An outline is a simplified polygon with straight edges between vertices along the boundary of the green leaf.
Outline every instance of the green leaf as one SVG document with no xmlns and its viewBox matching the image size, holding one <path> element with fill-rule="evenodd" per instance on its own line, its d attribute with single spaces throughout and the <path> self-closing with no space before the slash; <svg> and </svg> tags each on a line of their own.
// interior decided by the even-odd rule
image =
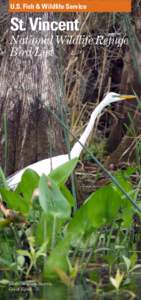
<svg viewBox="0 0 141 300">
<path fill-rule="evenodd" d="M 53 217 L 51 216 L 49 216 L 43 211 L 38 222 L 33 224 L 32 227 L 32 233 L 35 237 L 35 243 L 36 247 L 40 247 L 46 240 L 49 244 L 50 239 L 51 241 L 52 227 L 53 227 L 52 223 Z"/>
<path fill-rule="evenodd" d="M 131 260 L 127 257 L 126 256 L 122 256 L 127 269 L 127 272 L 129 272 L 131 265 Z"/>
<path fill-rule="evenodd" d="M 138 256 L 137 252 L 135 252 L 131 255 L 130 259 L 131 263 L 131 267 L 133 267 L 137 264 L 138 260 Z"/>
<path fill-rule="evenodd" d="M 0 279 L 0 285 L 8 286 L 10 283 L 10 281 L 6 279 L 2 279 L 1 281 Z"/>
<path fill-rule="evenodd" d="M 0 169 L 0 188 L 4 188 L 9 189 L 8 186 L 6 178 L 3 171 L 2 170 L 1 166 Z"/>
<path fill-rule="evenodd" d="M 116 175 L 116 178 L 120 184 L 127 193 L 131 193 L 131 191 L 133 195 L 133 189 L 132 185 L 130 181 L 129 174 L 130 174 L 129 171 L 123 171 L 125 172 L 119 171 L 118 171 Z M 119 189 L 114 183 L 111 183 L 112 186 L 115 191 L 116 189 L 117 194 L 118 192 L 119 194 L 123 199 L 127 199 L 125 195 L 123 195 L 123 194 Z M 126 202 L 129 203 L 130 206 L 130 202 L 128 201 Z"/>
<path fill-rule="evenodd" d="M 31 259 L 31 255 L 29 251 L 20 249 L 18 251 L 17 249 L 17 254 L 19 254 L 21 256 L 29 257 L 29 259 Z"/>
<path fill-rule="evenodd" d="M 69 203 L 71 207 L 74 207 L 75 205 L 75 200 L 69 189 L 63 184 L 60 186 L 60 190 Z"/>
<path fill-rule="evenodd" d="M 44 175 L 42 175 L 39 182 L 39 201 L 42 208 L 45 213 L 54 217 L 62 218 L 66 218 L 70 217 L 71 212 L 71 208 L 70 205 L 66 199 L 60 191 L 55 182 L 50 178 L 48 178 Z"/>
<path fill-rule="evenodd" d="M 116 274 L 115 277 L 110 277 L 110 280 L 112 284 L 115 288 L 117 290 L 119 290 L 120 287 L 122 282 L 123 282 L 124 277 L 124 273 L 121 273 L 119 269 L 118 269 Z"/>
<path fill-rule="evenodd" d="M 44 271 L 43 276 L 45 280 L 49 278 L 50 279 L 58 278 L 57 270 L 61 270 L 67 273 L 69 271 L 68 258 L 69 251 L 71 243 L 72 244 L 76 244 L 74 243 L 79 241 L 78 240 L 82 239 L 84 234 L 86 234 L 87 230 L 89 230 L 90 227 L 88 223 L 88 219 L 86 214 L 86 210 L 84 205 L 82 205 L 82 206 L 76 213 L 70 222 L 67 229 L 64 239 L 59 242 L 58 242 L 57 246 L 53 249 L 44 267 Z"/>
<path fill-rule="evenodd" d="M 51 279 L 51 280 L 57 278 L 58 278 L 57 270 L 59 269 L 67 273 L 69 269 L 68 261 L 67 257 L 69 250 L 69 244 L 70 244 L 68 239 L 65 239 L 59 243 L 58 244 L 52 251 L 49 257 L 44 266 L 43 278 L 44 280 Z"/>
<path fill-rule="evenodd" d="M 121 204 L 121 198 L 119 194 L 113 191 L 112 187 L 108 185 L 98 190 L 89 197 L 86 203 L 87 216 L 88 216 L 90 222 L 93 227 L 98 228 L 105 225 L 111 224 L 116 218 L 118 214 Z"/>
<path fill-rule="evenodd" d="M 25 257 L 22 255 L 18 255 L 17 258 L 17 263 L 18 269 L 22 270 L 23 266 L 24 268 L 25 261 Z"/>
<path fill-rule="evenodd" d="M 28 213 L 31 206 L 31 199 L 33 192 L 38 185 L 39 180 L 39 176 L 32 170 L 29 169 L 25 171 L 22 177 L 21 181 L 17 187 L 15 191 L 11 191 L 3 188 L 0 189 L 0 192 L 4 201 L 7 203 L 8 207 L 9 208 L 20 212 L 24 214 L 26 214 Z"/>
<path fill-rule="evenodd" d="M 5 189 L 0 189 L 0 192 L 2 196 L 3 201 L 5 201 L 8 207 L 9 208 L 16 211 L 20 212 L 24 214 L 27 214 L 29 210 L 29 207 L 30 203 L 25 202 L 21 195 L 17 194 L 17 192 L 15 191 L 9 191 Z"/>
<path fill-rule="evenodd" d="M 32 230 L 33 234 L 35 237 L 35 242 L 37 247 L 40 247 L 46 240 L 48 243 L 48 249 L 50 249 L 52 239 L 52 235 L 53 229 L 54 220 L 53 216 L 49 215 L 46 213 L 42 212 L 39 222 L 37 224 L 33 224 L 32 226 Z M 57 218 L 56 223 L 56 234 L 55 239 L 57 240 L 59 239 L 61 234 L 62 234 L 62 228 L 65 222 L 66 222 L 66 218 L 64 219 Z"/>
<path fill-rule="evenodd" d="M 111 185 L 114 191 L 115 192 L 120 196 L 121 200 L 121 217 L 123 221 L 122 226 L 128 228 L 126 227 L 130 227 L 132 224 L 133 219 L 134 209 L 132 205 L 127 198 L 125 194 L 124 196 L 123 193 L 112 183 Z M 132 185 L 130 181 L 129 175 L 132 174 L 133 169 L 131 169 L 124 171 L 125 172 L 119 171 L 116 176 L 116 177 L 120 184 L 129 195 L 134 199 L 135 192 L 134 191 Z"/>
<path fill-rule="evenodd" d="M 78 159 L 75 159 L 71 160 L 64 164 L 60 166 L 54 170 L 49 174 L 49 178 L 50 178 L 58 185 L 64 184 L 68 179 L 70 175 L 71 175 L 75 168 L 78 162 Z"/>
<path fill-rule="evenodd" d="M 24 173 L 22 177 L 21 181 L 18 185 L 16 189 L 16 192 L 19 194 L 21 194 L 25 201 L 30 201 L 31 198 L 34 190 L 38 187 L 39 179 L 39 175 L 34 171 L 30 169 L 27 169 Z"/>
<path fill-rule="evenodd" d="M 15 191 L 11 191 L 3 188 L 0 189 L 0 192 L 4 201 L 7 203 L 8 208 L 18 211 L 24 214 L 28 214 L 29 211 L 31 207 L 31 199 L 33 192 L 38 185 L 39 177 L 34 171 L 30 170 L 26 170 L 23 175 L 22 178 L 21 182 L 20 182 Z"/>
<path fill-rule="evenodd" d="M 36 253 L 36 259 L 37 259 L 41 256 L 46 256 L 47 249 L 48 241 L 45 241 L 40 247 L 38 251 Z"/>
</svg>

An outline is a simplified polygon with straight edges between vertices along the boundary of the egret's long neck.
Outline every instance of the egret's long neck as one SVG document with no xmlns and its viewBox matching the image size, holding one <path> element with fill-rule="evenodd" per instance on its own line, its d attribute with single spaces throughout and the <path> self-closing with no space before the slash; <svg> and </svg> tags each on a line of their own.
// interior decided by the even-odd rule
<svg viewBox="0 0 141 300">
<path fill-rule="evenodd" d="M 95 108 L 95 109 L 92 114 L 88 123 L 88 124 L 85 129 L 78 142 L 74 144 L 74 145 L 70 153 L 71 160 L 72 159 L 78 157 L 79 157 L 83 149 L 83 146 L 86 144 L 87 140 L 91 133 L 93 129 L 95 122 L 95 121 L 97 117 L 107 105 L 104 100 Z"/>
</svg>

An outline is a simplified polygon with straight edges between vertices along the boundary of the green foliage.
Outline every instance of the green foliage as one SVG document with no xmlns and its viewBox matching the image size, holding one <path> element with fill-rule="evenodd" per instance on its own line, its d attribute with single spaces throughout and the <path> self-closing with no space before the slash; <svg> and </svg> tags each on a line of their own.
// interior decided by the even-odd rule
<svg viewBox="0 0 141 300">
<path fill-rule="evenodd" d="M 116 290 L 120 290 L 119 289 L 123 281 L 124 275 L 124 273 L 121 273 L 119 269 L 118 269 L 115 277 L 110 277 L 111 284 L 115 287 Z"/>
<path fill-rule="evenodd" d="M 7 182 L 4 174 L 0 166 L 0 188 L 8 188 Z"/>
<path fill-rule="evenodd" d="M 130 230 L 133 221 L 134 207 L 115 185 L 111 183 L 99 189 L 90 195 L 73 216 L 72 211 L 75 201 L 70 191 L 65 184 L 75 167 L 78 160 L 72 160 L 50 173 L 48 177 L 43 174 L 40 178 L 37 174 L 31 170 L 25 171 L 20 182 L 15 191 L 9 190 L 6 183 L 0 187 L 0 191 L 2 199 L 9 208 L 23 216 L 25 221 L 24 228 L 22 223 L 17 225 L 13 220 L 12 228 L 8 218 L 0 221 L 8 221 L 5 226 L 0 226 L 0 231 L 6 233 L 6 230 L 11 230 L 11 238 L 14 242 L 14 248 L 11 249 L 8 242 L 3 243 L 8 247 L 10 254 L 10 259 L 3 255 L 3 265 L 7 260 L 10 270 L 14 264 L 17 278 L 24 275 L 27 279 L 34 272 L 38 273 L 39 268 L 44 281 L 59 278 L 68 285 L 72 285 L 78 274 L 80 266 L 75 254 L 72 255 L 73 251 L 82 255 L 82 261 L 89 248 L 92 248 L 94 253 L 99 234 L 101 239 L 105 239 L 105 249 L 108 249 L 111 241 L 113 229 L 118 233 L 114 243 L 111 243 L 112 247 L 118 247 L 118 235 L 122 237 L 122 230 Z M 124 172 L 117 172 L 116 177 L 118 181 L 127 193 L 134 198 L 134 191 L 131 183 L 129 179 L 134 170 L 130 169 Z M 118 290 L 122 281 L 120 283 L 120 272 L 114 277 L 111 276 L 111 282 Z M 128 271 L 133 269 L 128 259 L 124 254 L 121 257 L 125 262 Z M 103 230 L 112 230 L 107 237 Z M 113 263 L 114 259 L 107 255 L 107 259 Z M 28 246 L 24 247 L 23 238 L 24 234 L 24 242 Z M 28 267 L 26 264 L 27 257 L 29 261 Z M 12 254 L 14 249 L 14 255 Z"/>
<path fill-rule="evenodd" d="M 35 245 L 35 241 L 34 237 L 30 236 L 29 238 L 28 236 L 29 246 L 29 250 L 25 250 L 21 249 L 17 250 L 18 256 L 18 261 L 23 261 L 22 258 L 24 257 L 28 257 L 30 262 L 28 269 L 26 273 L 26 276 L 28 276 L 30 272 L 33 267 L 36 268 L 37 266 L 37 262 L 40 257 L 46 257 L 47 243 L 47 241 L 43 243 L 39 248 L 40 249 L 36 250 Z"/>
<path fill-rule="evenodd" d="M 37 173 L 36 173 L 32 170 L 29 169 L 25 171 L 22 177 L 22 179 L 20 183 L 19 184 L 16 189 L 16 193 L 21 194 L 25 201 L 28 202 L 30 198 L 31 199 L 33 192 L 38 186 L 39 181 L 39 177 Z"/>
<path fill-rule="evenodd" d="M 15 191 L 14 192 L 3 188 L 4 189 L 0 189 L 0 193 L 2 197 L 3 201 L 5 201 L 7 205 L 7 207 L 13 210 L 21 212 L 21 213 L 26 214 L 29 210 L 29 206 L 30 204 L 28 200 L 28 204 L 22 196 Z"/>
<path fill-rule="evenodd" d="M 41 246 L 46 240 L 48 243 L 48 250 L 50 250 L 58 241 L 62 239 L 62 230 L 64 227 L 66 222 L 66 218 L 57 218 L 51 215 L 49 215 L 46 213 L 42 212 L 40 216 L 40 220 L 36 224 L 32 225 L 32 230 L 33 234 L 35 237 L 37 246 Z"/>
<path fill-rule="evenodd" d="M 71 212 L 71 208 L 69 203 L 67 200 L 63 195 L 58 187 L 57 188 L 56 182 L 51 179 L 46 178 L 46 176 L 44 175 L 42 176 L 41 177 L 39 183 L 39 201 L 42 208 L 44 212 L 51 216 L 53 216 L 59 218 L 67 218 L 69 217 Z"/>
<path fill-rule="evenodd" d="M 38 185 L 39 177 L 34 171 L 30 170 L 26 170 L 22 177 L 22 179 L 15 191 L 10 191 L 7 186 L 0 188 L 0 193 L 2 197 L 3 201 L 5 201 L 8 207 L 9 208 L 17 211 L 24 214 L 28 214 L 32 204 L 31 201 L 32 196 L 33 192 Z"/>
<path fill-rule="evenodd" d="M 95 143 L 90 145 L 89 149 L 88 147 L 89 151 L 90 152 L 86 152 L 84 156 L 84 159 L 90 161 L 92 160 L 92 156 L 89 154 L 91 153 L 97 157 L 97 158 L 101 160 L 102 158 L 103 160 L 103 158 L 106 153 L 106 139 L 105 141 L 104 137 L 103 137 L 99 136 L 101 137 L 96 137 L 95 139 Z"/>
<path fill-rule="evenodd" d="M 65 183 L 67 182 L 65 181 L 67 181 L 69 177 L 72 173 L 78 162 L 78 161 L 77 157 L 76 159 L 71 160 L 68 162 L 62 165 L 54 170 L 49 174 L 49 178 L 50 178 L 56 182 L 56 184 L 60 186 L 61 185 Z"/>
<path fill-rule="evenodd" d="M 67 264 L 64 264 L 64 260 L 69 254 L 69 250 L 72 243 L 74 244 L 77 243 L 78 239 L 89 233 L 90 229 L 98 229 L 104 226 L 110 225 L 114 222 L 119 219 L 122 221 L 124 226 L 126 225 L 131 226 L 131 222 L 129 223 L 129 217 L 133 216 L 133 209 L 131 204 L 128 200 L 123 197 L 121 192 L 116 188 L 115 188 L 113 184 L 110 184 L 98 190 L 90 196 L 76 213 L 69 223 L 66 234 L 63 240 L 59 242 L 55 249 L 52 252 L 48 260 L 46 265 L 44 274 L 45 278 L 56 276 L 53 270 L 65 267 L 65 271 L 69 270 Z M 132 186 L 121 173 L 118 173 L 117 176 L 120 181 L 123 185 L 127 192 L 133 192 Z M 131 217 L 130 221 L 132 221 Z"/>
</svg>

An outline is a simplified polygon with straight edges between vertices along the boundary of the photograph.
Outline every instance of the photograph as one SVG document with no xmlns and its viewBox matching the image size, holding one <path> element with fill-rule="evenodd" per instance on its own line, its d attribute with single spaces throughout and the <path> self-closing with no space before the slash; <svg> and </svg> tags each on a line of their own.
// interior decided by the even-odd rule
<svg viewBox="0 0 141 300">
<path fill-rule="evenodd" d="M 0 0 L 0 299 L 29 300 L 117 300 L 140 300 L 141 290 L 141 124 L 141 0 L 79 0 Z"/>
</svg>

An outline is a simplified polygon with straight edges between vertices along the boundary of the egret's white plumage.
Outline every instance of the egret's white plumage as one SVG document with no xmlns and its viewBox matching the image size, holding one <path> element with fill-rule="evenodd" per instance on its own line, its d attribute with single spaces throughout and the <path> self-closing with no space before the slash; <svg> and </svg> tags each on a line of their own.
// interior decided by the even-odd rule
<svg viewBox="0 0 141 300">
<path fill-rule="evenodd" d="M 112 103 L 122 100 L 128 99 L 132 99 L 136 98 L 135 96 L 131 95 L 121 95 L 116 93 L 110 92 L 104 98 L 97 106 L 92 113 L 89 121 L 85 129 L 78 142 L 76 142 L 69 154 L 60 155 L 50 158 L 42 160 L 30 165 L 19 171 L 15 174 L 9 177 L 7 181 L 10 188 L 12 188 L 16 186 L 20 181 L 23 174 L 26 169 L 31 169 L 38 173 L 40 177 L 43 173 L 44 174 L 48 175 L 51 171 L 62 165 L 71 159 L 78 158 L 79 158 L 80 155 L 84 145 L 86 144 L 87 140 L 91 133 L 93 129 L 97 116 L 102 112 L 105 107 Z"/>
</svg>

